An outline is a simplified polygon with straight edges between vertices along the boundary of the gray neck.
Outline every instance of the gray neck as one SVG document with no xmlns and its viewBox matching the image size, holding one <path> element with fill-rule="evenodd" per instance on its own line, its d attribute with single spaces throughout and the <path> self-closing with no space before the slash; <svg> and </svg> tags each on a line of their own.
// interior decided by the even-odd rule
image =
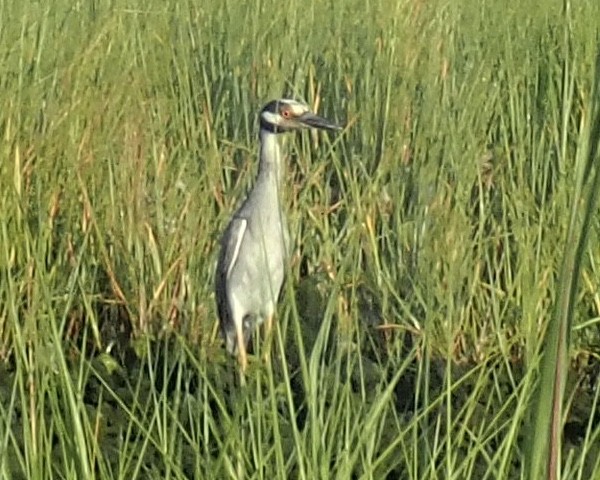
<svg viewBox="0 0 600 480">
<path fill-rule="evenodd" d="M 260 131 L 260 146 L 258 176 L 258 182 L 265 181 L 275 181 L 278 187 L 282 185 L 284 173 L 283 156 L 282 151 L 283 135 L 273 133 L 261 128 Z"/>
</svg>

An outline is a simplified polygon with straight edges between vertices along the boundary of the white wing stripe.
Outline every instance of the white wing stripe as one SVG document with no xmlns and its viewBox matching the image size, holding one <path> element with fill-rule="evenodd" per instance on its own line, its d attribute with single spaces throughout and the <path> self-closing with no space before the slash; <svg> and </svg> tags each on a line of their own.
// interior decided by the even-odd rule
<svg viewBox="0 0 600 480">
<path fill-rule="evenodd" d="M 234 248 L 231 256 L 231 260 L 227 268 L 227 277 L 229 277 L 231 271 L 237 260 L 244 236 L 247 226 L 247 220 L 243 219 L 236 220 L 236 229 L 231 233 L 236 235 Z"/>
</svg>

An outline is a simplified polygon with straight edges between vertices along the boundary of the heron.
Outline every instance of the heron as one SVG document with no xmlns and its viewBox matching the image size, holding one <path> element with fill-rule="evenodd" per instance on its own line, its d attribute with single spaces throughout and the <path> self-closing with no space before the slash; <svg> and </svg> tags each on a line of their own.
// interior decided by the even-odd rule
<svg viewBox="0 0 600 480">
<path fill-rule="evenodd" d="M 222 236 L 215 277 L 215 292 L 220 328 L 228 353 L 237 355 L 242 373 L 247 369 L 247 346 L 252 330 L 265 322 L 269 333 L 284 278 L 286 263 L 289 253 L 289 233 L 282 203 L 282 192 L 285 180 L 284 149 L 283 139 L 286 133 L 307 128 L 330 130 L 342 130 L 341 126 L 314 113 L 303 103 L 290 99 L 271 100 L 262 109 L 259 116 L 260 124 L 259 137 L 260 143 L 258 172 L 254 183 L 245 200 L 232 217 Z"/>
</svg>

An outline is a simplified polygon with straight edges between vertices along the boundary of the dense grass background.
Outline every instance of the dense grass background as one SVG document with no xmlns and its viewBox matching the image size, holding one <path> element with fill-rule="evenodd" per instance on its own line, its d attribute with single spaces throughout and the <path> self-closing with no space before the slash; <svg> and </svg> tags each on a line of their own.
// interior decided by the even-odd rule
<svg viewBox="0 0 600 480">
<path fill-rule="evenodd" d="M 462 1 L 208 2 L 115 0 L 80 2 L 0 2 L 0 132 L 2 136 L 0 190 L 0 478 L 72 478 L 524 478 L 539 454 L 529 448 L 537 401 L 552 394 L 552 384 L 538 383 L 541 341 L 565 284 L 560 275 L 562 260 L 576 245 L 568 230 L 588 193 L 580 181 L 596 173 L 587 153 L 595 99 L 592 89 L 600 19 L 599 3 Z M 228 217 L 252 183 L 256 162 L 256 113 L 265 101 L 282 95 L 303 99 L 324 115 L 349 125 L 341 135 L 305 134 L 290 138 L 289 187 L 290 225 L 296 242 L 269 366 L 254 360 L 246 387 L 237 386 L 234 363 L 224 355 L 217 332 L 212 284 L 217 241 Z M 598 218 L 593 214 L 573 310 L 560 463 L 563 478 L 593 478 L 600 475 L 598 401 L 600 322 Z"/>
</svg>

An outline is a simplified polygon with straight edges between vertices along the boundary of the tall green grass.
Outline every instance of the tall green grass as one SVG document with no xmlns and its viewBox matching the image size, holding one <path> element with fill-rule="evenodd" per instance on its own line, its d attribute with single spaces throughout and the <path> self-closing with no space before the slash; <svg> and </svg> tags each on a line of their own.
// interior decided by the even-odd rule
<svg viewBox="0 0 600 480">
<path fill-rule="evenodd" d="M 597 402 L 599 291 L 596 186 L 584 188 L 583 179 L 596 177 L 597 99 L 593 89 L 600 9 L 592 0 L 563 8 L 562 2 L 389 2 L 140 2 L 117 0 L 110 2 L 0 3 L 0 132 L 2 136 L 0 182 L 0 478 L 410 478 L 536 478 L 547 464 L 545 420 L 556 377 L 539 374 L 552 360 L 542 342 L 559 321 L 560 306 L 568 293 L 569 319 L 563 328 L 560 390 L 553 442 L 558 475 L 568 479 L 599 476 Z M 295 245 L 268 366 L 256 355 L 244 388 L 236 381 L 235 362 L 224 354 L 217 331 L 212 285 L 218 238 L 230 215 L 251 184 L 256 167 L 256 113 L 265 101 L 285 95 L 304 100 L 325 115 L 348 125 L 339 136 L 306 133 L 291 138 L 287 203 Z M 572 252 L 579 266 L 569 280 L 561 270 Z"/>
</svg>

